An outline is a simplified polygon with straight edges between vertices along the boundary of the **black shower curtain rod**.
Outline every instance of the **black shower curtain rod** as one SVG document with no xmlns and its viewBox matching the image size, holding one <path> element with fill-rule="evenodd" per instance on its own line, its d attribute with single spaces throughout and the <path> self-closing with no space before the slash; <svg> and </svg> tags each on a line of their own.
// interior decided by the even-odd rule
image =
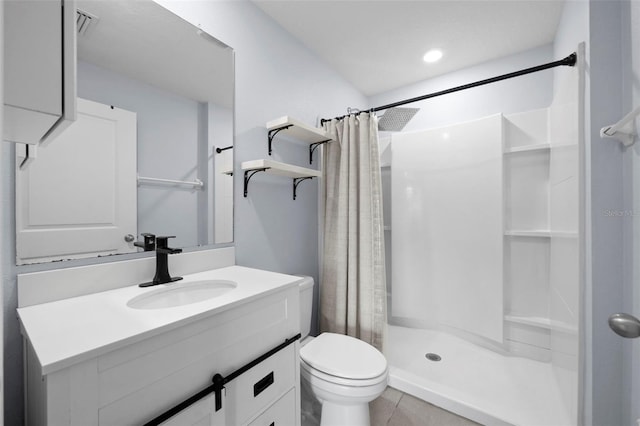
<svg viewBox="0 0 640 426">
<path fill-rule="evenodd" d="M 498 76 L 455 87 L 448 89 L 416 97 L 361 111 L 362 112 L 375 112 L 415 102 L 476 87 L 536 72 L 560 66 L 575 66 L 577 59 L 577 54 L 574 52 L 563 59 Z M 320 119 L 321 125 L 333 119 Z M 339 120 L 349 115 L 349 114 L 334 118 Z M 358 111 L 355 115 L 361 114 Z"/>
</svg>

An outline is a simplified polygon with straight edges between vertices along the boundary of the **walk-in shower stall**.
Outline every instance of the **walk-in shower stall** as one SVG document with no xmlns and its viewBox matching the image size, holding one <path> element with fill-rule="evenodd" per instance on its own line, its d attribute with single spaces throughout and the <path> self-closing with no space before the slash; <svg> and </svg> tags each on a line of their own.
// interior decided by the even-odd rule
<svg viewBox="0 0 640 426">
<path fill-rule="evenodd" d="M 382 172 L 385 191 L 385 237 L 387 245 L 389 304 L 389 333 L 386 352 L 391 368 L 390 385 L 484 424 L 551 425 L 579 425 L 580 300 L 582 229 L 582 206 L 581 70 L 578 66 L 556 69 L 553 101 L 550 107 L 511 114 L 495 114 L 443 127 L 386 135 L 388 146 Z"/>
</svg>

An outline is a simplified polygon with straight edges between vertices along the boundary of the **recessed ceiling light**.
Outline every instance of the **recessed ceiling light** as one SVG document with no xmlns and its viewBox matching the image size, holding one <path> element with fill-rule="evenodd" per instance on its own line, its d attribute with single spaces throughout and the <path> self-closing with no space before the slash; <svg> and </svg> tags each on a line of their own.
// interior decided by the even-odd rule
<svg viewBox="0 0 640 426">
<path fill-rule="evenodd" d="M 437 49 L 433 49 L 431 50 L 430 50 L 424 55 L 423 60 L 428 63 L 432 63 L 436 62 L 442 58 L 443 54 L 441 50 Z"/>
</svg>

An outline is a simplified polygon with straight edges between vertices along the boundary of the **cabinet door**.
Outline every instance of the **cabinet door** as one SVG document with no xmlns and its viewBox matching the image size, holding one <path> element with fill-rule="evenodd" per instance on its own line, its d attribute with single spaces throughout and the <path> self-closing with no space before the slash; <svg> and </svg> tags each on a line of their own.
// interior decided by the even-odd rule
<svg viewBox="0 0 640 426">
<path fill-rule="evenodd" d="M 9 0 L 4 3 L 4 118 L 3 139 L 14 142 L 37 144 L 50 134 L 54 135 L 58 127 L 62 130 L 69 121 L 75 120 L 76 81 L 75 76 L 76 61 L 75 2 L 71 0 Z"/>
<path fill-rule="evenodd" d="M 211 394 L 185 409 L 161 424 L 163 426 L 226 426 L 225 394 L 223 391 L 222 400 L 222 408 L 215 412 L 215 394 Z"/>
<path fill-rule="evenodd" d="M 248 426 L 294 426 L 299 424 L 299 419 L 296 419 L 296 389 L 294 387 L 255 419 L 248 424 Z"/>
<path fill-rule="evenodd" d="M 124 239 L 126 234 L 137 235 L 136 200 L 136 113 L 80 99 L 78 103 L 80 110 L 78 120 L 51 143 L 38 151 L 38 158 L 25 169 L 16 168 L 16 208 L 17 264 L 66 259 L 72 254 L 74 258 L 128 252 L 133 249 Z"/>
<path fill-rule="evenodd" d="M 230 423 L 239 425 L 245 424 L 257 413 L 261 412 L 296 384 L 297 344 L 292 344 L 273 355 L 236 378 L 227 384 L 228 416 Z"/>
</svg>

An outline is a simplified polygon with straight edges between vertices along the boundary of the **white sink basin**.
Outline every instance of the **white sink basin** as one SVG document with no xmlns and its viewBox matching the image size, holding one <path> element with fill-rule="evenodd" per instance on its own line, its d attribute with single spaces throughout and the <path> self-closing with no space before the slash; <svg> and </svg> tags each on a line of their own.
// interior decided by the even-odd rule
<svg viewBox="0 0 640 426">
<path fill-rule="evenodd" d="M 237 287 L 237 283 L 232 281 L 222 280 L 205 280 L 183 283 L 174 283 L 169 285 L 135 297 L 131 299 L 127 302 L 127 306 L 134 309 L 161 309 L 182 306 L 218 297 L 232 290 Z"/>
</svg>

